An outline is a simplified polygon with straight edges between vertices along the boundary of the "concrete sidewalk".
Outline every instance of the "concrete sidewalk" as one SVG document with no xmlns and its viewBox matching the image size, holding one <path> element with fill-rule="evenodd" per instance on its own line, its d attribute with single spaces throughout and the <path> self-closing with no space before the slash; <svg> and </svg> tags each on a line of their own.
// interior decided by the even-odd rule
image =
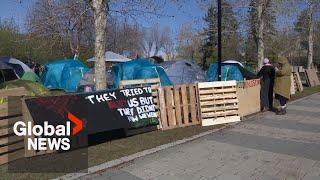
<svg viewBox="0 0 320 180">
<path fill-rule="evenodd" d="M 238 124 L 231 128 L 214 133 L 208 135 L 187 143 L 177 146 L 143 157 L 137 159 L 130 163 L 126 163 L 120 167 L 109 169 L 80 178 L 83 179 L 109 179 L 113 180 L 158 179 L 168 180 L 181 179 L 214 179 L 237 180 L 260 179 L 264 180 L 275 179 L 293 179 L 320 180 L 320 94 L 318 93 L 293 103 L 288 106 L 288 114 L 284 116 L 278 116 L 273 113 L 269 112 L 259 115 L 247 121 Z"/>
</svg>

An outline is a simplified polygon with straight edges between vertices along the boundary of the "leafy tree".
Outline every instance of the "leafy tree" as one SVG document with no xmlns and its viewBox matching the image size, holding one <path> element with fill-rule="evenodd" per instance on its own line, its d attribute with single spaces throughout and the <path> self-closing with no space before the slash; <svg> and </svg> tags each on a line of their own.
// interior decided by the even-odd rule
<svg viewBox="0 0 320 180">
<path fill-rule="evenodd" d="M 265 54 L 273 52 L 272 46 L 268 46 L 272 43 L 272 40 L 276 33 L 275 25 L 276 21 L 275 10 L 273 6 L 273 0 L 251 0 L 249 6 L 248 20 L 249 22 L 249 30 L 246 42 L 245 53 L 245 57 L 246 61 L 249 65 L 258 66 L 262 66 L 262 62 L 264 58 Z"/>
<path fill-rule="evenodd" d="M 222 0 L 222 40 L 222 60 L 231 59 L 236 59 L 240 57 L 240 49 L 239 45 L 240 37 L 238 32 L 238 23 L 235 15 L 232 8 L 231 4 L 226 0 Z M 206 23 L 206 27 L 204 28 L 204 32 L 205 38 L 202 47 L 203 56 L 202 65 L 205 68 L 211 63 L 215 62 L 217 54 L 216 50 L 217 42 L 217 30 L 218 32 L 217 23 L 217 7 L 211 5 L 208 9 L 205 17 L 203 18 Z"/>
</svg>

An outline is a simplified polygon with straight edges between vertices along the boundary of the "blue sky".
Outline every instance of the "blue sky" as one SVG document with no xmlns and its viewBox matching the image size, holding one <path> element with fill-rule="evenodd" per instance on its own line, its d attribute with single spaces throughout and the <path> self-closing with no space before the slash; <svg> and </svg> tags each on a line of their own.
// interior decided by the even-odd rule
<svg viewBox="0 0 320 180">
<path fill-rule="evenodd" d="M 203 28 L 204 24 L 202 18 L 205 14 L 205 5 L 202 4 L 202 8 L 196 0 L 187 0 L 178 7 L 177 4 L 169 3 L 165 4 L 162 10 L 166 16 L 162 16 L 158 18 L 153 16 L 146 17 L 141 17 L 137 19 L 139 23 L 146 27 L 151 26 L 155 23 L 157 23 L 161 25 L 170 27 L 173 32 L 173 35 L 176 36 L 179 29 L 183 24 L 188 23 L 193 24 L 194 29 L 199 30 Z M 21 31 L 25 31 L 25 24 L 26 16 L 33 4 L 37 0 L 0 0 L 0 18 L 4 19 L 13 17 L 19 26 Z M 286 21 L 291 25 L 296 18 L 280 17 L 276 27 L 280 28 L 285 24 L 284 21 Z M 243 12 L 242 17 L 245 14 L 246 10 L 242 9 Z"/>
<path fill-rule="evenodd" d="M 203 27 L 203 23 L 199 23 L 199 19 L 201 20 L 204 15 L 204 12 L 195 1 L 191 0 L 185 4 L 181 7 L 179 7 L 174 4 L 166 4 L 163 10 L 167 16 L 155 17 L 151 17 L 146 18 L 142 17 L 137 19 L 145 26 L 148 27 L 155 23 L 158 23 L 162 25 L 170 27 L 174 34 L 176 34 L 181 25 L 185 23 L 190 22 L 194 23 L 196 29 Z M 35 1 L 36 0 L 1 0 L 0 9 L 0 18 L 2 19 L 13 18 L 19 26 L 21 31 L 25 31 L 25 24 L 26 16 Z"/>
<path fill-rule="evenodd" d="M 14 18 L 14 19 L 21 29 L 23 29 L 25 24 L 26 15 L 32 6 L 34 0 L 1 0 L 0 5 L 0 17 L 1 19 Z"/>
</svg>

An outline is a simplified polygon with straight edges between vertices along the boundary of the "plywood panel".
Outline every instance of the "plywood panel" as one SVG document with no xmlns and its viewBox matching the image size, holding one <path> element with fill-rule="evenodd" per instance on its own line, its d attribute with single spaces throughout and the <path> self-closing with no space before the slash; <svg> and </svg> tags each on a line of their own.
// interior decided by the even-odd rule
<svg viewBox="0 0 320 180">
<path fill-rule="evenodd" d="M 250 87 L 243 85 L 245 86 L 237 86 L 237 93 L 239 104 L 238 102 L 239 109 L 239 113 L 240 117 L 241 117 L 256 113 L 260 111 L 260 102 L 261 104 L 260 95 L 260 83 L 259 83 L 254 86 L 250 86 Z M 244 80 L 243 84 L 247 84 Z M 237 83 L 241 83 L 242 85 L 242 81 Z M 252 80 L 248 80 L 246 81 L 250 81 Z"/>
</svg>

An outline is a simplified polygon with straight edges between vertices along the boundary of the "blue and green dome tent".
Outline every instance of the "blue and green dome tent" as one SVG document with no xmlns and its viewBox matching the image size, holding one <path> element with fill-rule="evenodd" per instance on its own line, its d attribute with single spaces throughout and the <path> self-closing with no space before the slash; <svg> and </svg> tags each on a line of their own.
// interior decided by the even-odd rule
<svg viewBox="0 0 320 180">
<path fill-rule="evenodd" d="M 172 82 L 171 82 L 163 68 L 154 64 L 147 60 L 142 58 L 138 59 L 137 59 L 122 63 L 116 64 L 112 67 L 113 83 L 115 88 L 118 88 L 121 80 L 127 80 L 144 79 L 155 78 L 159 78 L 160 80 L 161 85 L 164 86 L 172 85 Z"/>
<path fill-rule="evenodd" d="M 79 83 L 81 78 L 83 77 L 83 75 L 89 71 L 89 69 L 86 65 L 81 62 L 77 60 L 69 59 L 65 59 L 67 60 L 57 60 L 49 63 L 45 65 L 45 69 L 41 77 L 41 82 L 49 89 L 61 89 L 67 92 L 76 92 Z"/>
<path fill-rule="evenodd" d="M 249 80 L 250 79 L 256 79 L 257 77 L 255 74 L 247 70 L 238 63 L 229 63 L 223 62 L 221 65 L 221 80 L 223 81 L 234 80 L 238 81 L 242 81 L 245 79 Z M 207 73 L 208 80 L 211 81 L 217 81 L 218 79 L 218 72 L 217 74 L 218 64 L 216 63 L 212 64 L 211 64 Z"/>
</svg>

